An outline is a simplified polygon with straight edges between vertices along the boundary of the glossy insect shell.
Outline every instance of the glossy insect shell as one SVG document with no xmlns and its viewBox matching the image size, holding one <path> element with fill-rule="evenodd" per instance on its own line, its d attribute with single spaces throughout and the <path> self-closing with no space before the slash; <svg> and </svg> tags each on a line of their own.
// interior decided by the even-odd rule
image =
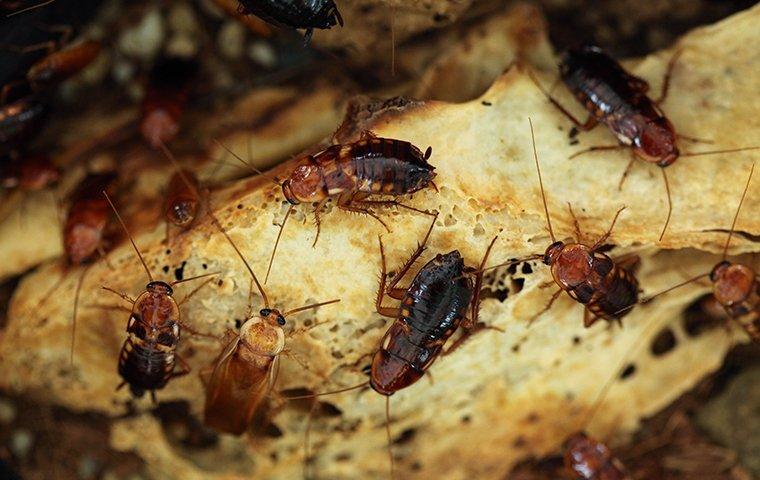
<svg viewBox="0 0 760 480">
<path fill-rule="evenodd" d="M 570 478 L 578 480 L 633 480 L 622 464 L 612 453 L 607 446 L 589 437 L 583 433 L 576 433 L 566 440 L 564 462 L 566 471 Z"/>
<path fill-rule="evenodd" d="M 242 325 L 239 334 L 233 336 L 214 364 L 213 372 L 206 384 L 206 398 L 204 410 L 204 420 L 207 425 L 221 432 L 237 435 L 243 434 L 248 428 L 256 412 L 272 386 L 274 362 L 285 347 L 285 337 L 279 319 L 281 315 L 275 310 L 270 310 L 267 315 L 253 317 Z"/>
<path fill-rule="evenodd" d="M 605 124 L 616 136 L 621 143 L 632 147 L 635 154 L 644 160 L 664 167 L 673 163 L 679 156 L 674 127 L 654 102 L 647 96 L 648 86 L 647 82 L 626 72 L 614 59 L 595 46 L 584 46 L 579 48 L 569 49 L 563 54 L 560 64 L 560 75 L 569 89 L 590 113 L 599 121 Z"/>
<path fill-rule="evenodd" d="M 715 298 L 725 310 L 728 315 L 740 324 L 755 343 L 760 343 L 760 286 L 757 281 L 755 272 L 748 266 L 723 261 L 717 264 L 711 273 L 710 277 L 713 282 L 713 293 Z"/>
<path fill-rule="evenodd" d="M 638 282 L 634 276 L 615 264 L 611 258 L 583 244 L 556 242 L 547 247 L 544 257 L 544 263 L 550 266 L 554 281 L 575 300 L 587 306 L 593 315 L 609 320 L 621 318 L 629 313 L 638 300 Z"/>
<path fill-rule="evenodd" d="M 283 183 L 283 195 L 292 204 L 318 201 L 345 193 L 361 193 L 396 196 L 413 193 L 429 186 L 435 176 L 434 167 L 427 163 L 431 150 L 424 154 L 411 143 L 393 139 L 372 137 L 344 145 L 335 145 L 313 156 L 309 156 L 300 163 Z"/>
<path fill-rule="evenodd" d="M 109 205 L 102 192 L 109 189 L 116 178 L 116 173 L 89 174 L 80 184 L 72 195 L 69 210 L 64 228 L 64 250 L 70 263 L 74 265 L 80 265 L 90 260 L 102 244 L 104 231 L 111 214 Z"/>
<path fill-rule="evenodd" d="M 284 27 L 310 29 L 314 28 L 329 29 L 338 24 L 343 25 L 343 21 L 333 0 L 241 0 L 240 12 L 244 14 L 253 14 L 270 23 Z"/>
<path fill-rule="evenodd" d="M 33 85 L 36 90 L 58 84 L 77 74 L 90 64 L 99 55 L 101 47 L 99 42 L 90 40 L 52 53 L 31 66 L 27 73 L 28 82 Z"/>
<path fill-rule="evenodd" d="M 30 95 L 0 106 L 0 154 L 12 149 L 36 133 L 47 111 L 47 107 L 34 95 Z"/>
<path fill-rule="evenodd" d="M 185 228 L 191 225 L 197 216 L 200 200 L 198 196 L 200 191 L 199 184 L 196 176 L 188 170 L 183 170 L 174 174 L 170 181 L 166 197 L 166 201 L 164 207 L 165 214 L 167 221 L 177 226 Z"/>
<path fill-rule="evenodd" d="M 180 317 L 179 307 L 172 296 L 173 292 L 170 286 L 163 282 L 155 281 L 148 284 L 145 291 L 136 299 L 127 327 L 128 336 L 121 350 L 118 369 L 119 373 L 129 386 L 133 394 L 139 397 L 145 392 L 163 388 L 173 375 L 175 364 L 175 350 L 180 338 L 180 330 L 178 322 Z"/>
<path fill-rule="evenodd" d="M 473 287 L 471 279 L 464 276 L 464 261 L 457 250 L 444 255 L 438 255 L 420 269 L 401 301 L 400 315 L 384 336 L 381 347 L 375 354 L 372 360 L 370 386 L 381 395 L 389 395 L 414 383 L 422 377 L 425 371 L 440 353 L 445 343 L 458 327 L 472 299 Z"/>
</svg>

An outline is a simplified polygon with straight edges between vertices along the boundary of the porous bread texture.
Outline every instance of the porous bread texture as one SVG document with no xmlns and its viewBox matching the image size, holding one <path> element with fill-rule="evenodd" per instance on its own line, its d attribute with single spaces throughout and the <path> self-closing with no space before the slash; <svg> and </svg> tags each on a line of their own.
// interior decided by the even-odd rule
<svg viewBox="0 0 760 480">
<path fill-rule="evenodd" d="M 633 430 L 641 417 L 653 414 L 720 365 L 729 346 L 747 338 L 740 330 L 715 329 L 691 338 L 682 327 L 682 312 L 710 286 L 696 283 L 631 311 L 621 328 L 600 322 L 589 330 L 582 327 L 583 309 L 564 295 L 528 329 L 527 320 L 544 306 L 553 292 L 547 267 L 534 262 L 529 270 L 499 271 L 486 279 L 504 300 L 489 296 L 482 301 L 480 319 L 499 330 L 481 331 L 453 353 L 436 361 L 425 379 L 391 397 L 391 426 L 398 478 L 502 478 L 516 461 L 556 450 L 568 434 L 584 426 L 601 439 L 613 440 Z M 622 191 L 616 185 L 630 157 L 628 151 L 605 152 L 570 161 L 566 158 L 582 147 L 615 142 L 604 128 L 578 135 L 578 146 L 567 137 L 571 124 L 542 96 L 521 66 L 503 74 L 482 97 L 467 103 L 417 102 L 373 110 L 343 132 L 375 131 L 376 135 L 407 139 L 423 149 L 432 145 L 438 192 L 426 189 L 405 202 L 442 212 L 422 262 L 436 253 L 459 249 L 469 265 L 477 265 L 493 235 L 499 234 L 490 263 L 543 251 L 549 242 L 532 156 L 527 117 L 533 118 L 554 230 L 559 238 L 570 238 L 574 229 L 565 202 L 572 202 L 587 243 L 602 235 L 619 206 L 627 206 L 612 235 L 613 257 L 634 253 L 642 258 L 637 275 L 647 295 L 709 269 L 719 258 L 726 235 L 712 230 L 728 228 L 755 152 L 681 159 L 668 169 L 675 206 L 672 224 L 663 242 L 657 243 L 666 205 L 659 167 L 637 161 Z M 307 204 L 286 228 L 267 291 L 275 306 L 286 308 L 340 297 L 341 303 L 288 318 L 290 330 L 318 320 L 328 323 L 287 340 L 289 350 L 309 364 L 307 370 L 291 358 L 283 357 L 271 421 L 284 435 L 235 438 L 222 436 L 218 445 L 199 452 L 169 442 L 147 399 L 137 402 L 138 415 L 113 421 L 112 446 L 141 454 L 156 478 L 294 478 L 301 477 L 308 402 L 282 402 L 282 391 L 326 391 L 365 382 L 363 370 L 390 322 L 373 312 L 379 260 L 377 236 L 382 235 L 390 265 L 399 265 L 422 238 L 429 219 L 404 210 L 383 213 L 391 233 L 373 219 L 332 210 L 324 216 L 319 244 L 310 248 L 315 234 Z M 79 271 L 70 272 L 56 295 L 38 306 L 41 296 L 58 278 L 57 266 L 47 265 L 24 277 L 11 306 L 9 322 L 0 337 L 0 386 L 75 409 L 121 415 L 130 394 L 117 391 L 116 356 L 125 336 L 126 312 L 94 308 L 96 304 L 126 305 L 100 289 L 101 284 L 136 296 L 144 287 L 146 279 L 129 246 L 124 244 L 108 255 L 114 271 L 101 261 L 89 269 L 82 293 L 75 366 L 68 367 L 68 342 L 74 288 Z M 760 41 L 760 6 L 686 35 L 679 44 L 684 50 L 673 77 L 670 95 L 663 108 L 681 133 L 714 140 L 714 145 L 684 145 L 684 151 L 758 145 L 758 58 L 749 47 Z M 181 306 L 184 320 L 197 330 L 220 335 L 245 315 L 249 278 L 242 264 L 207 218 L 190 231 L 176 236 L 170 246 L 164 245 L 163 223 L 134 228 L 135 238 L 156 277 L 169 278 L 180 267 L 185 277 L 219 271 L 219 279 Z M 315 416 L 312 428 L 312 473 L 320 478 L 386 478 L 387 472 L 384 399 L 368 389 L 320 398 L 340 413 Z M 214 211 L 256 271 L 262 277 L 286 206 L 277 187 L 264 177 L 242 180 L 212 194 Z M 179 350 L 195 372 L 174 380 L 158 394 L 161 401 L 187 401 L 195 414 L 202 411 L 203 389 L 197 374 L 222 348 L 215 340 L 184 335 Z M 655 54 L 633 65 L 632 72 L 650 81 L 656 92 L 672 51 Z M 751 235 L 760 234 L 760 220 L 752 215 L 760 203 L 757 183 L 751 186 L 737 228 Z M 613 384 L 589 426 L 583 424 L 601 389 L 629 362 L 636 372 Z M 676 348 L 656 357 L 650 350 L 652 338 L 668 327 L 676 337 Z M 730 247 L 732 255 L 760 250 L 750 239 L 738 234 Z M 571 95 L 556 88 L 560 101 L 572 107 Z M 541 82 L 550 86 L 554 74 L 538 72 Z M 292 166 L 292 161 L 271 172 L 282 177 Z M 188 284 L 177 288 L 178 299 L 193 288 Z"/>
</svg>

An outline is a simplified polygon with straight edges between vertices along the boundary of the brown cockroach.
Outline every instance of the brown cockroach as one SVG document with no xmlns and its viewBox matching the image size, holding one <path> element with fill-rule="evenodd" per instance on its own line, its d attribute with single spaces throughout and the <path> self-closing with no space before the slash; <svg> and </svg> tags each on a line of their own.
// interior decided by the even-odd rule
<svg viewBox="0 0 760 480">
<path fill-rule="evenodd" d="M 36 96 L 31 94 L 5 104 L 0 101 L 0 155 L 12 152 L 37 132 L 48 110 L 46 105 Z"/>
<path fill-rule="evenodd" d="M 487 268 L 491 269 L 524 261 L 541 259 L 545 265 L 550 267 L 553 280 L 559 288 L 545 307 L 531 319 L 531 322 L 550 308 L 553 303 L 564 290 L 572 299 L 584 305 L 584 327 L 590 327 L 600 318 L 609 321 L 621 322 L 622 317 L 628 314 L 638 301 L 639 287 L 632 270 L 639 260 L 638 256 L 631 256 L 617 262 L 599 250 L 610 236 L 618 217 L 625 207 L 618 210 L 608 230 L 591 247 L 580 242 L 580 227 L 570 206 L 570 212 L 575 221 L 576 241 L 571 243 L 556 240 L 552 226 L 542 180 L 532 122 L 529 118 L 534 157 L 548 230 L 552 241 L 543 254 L 536 254 Z"/>
<path fill-rule="evenodd" d="M 307 155 L 298 161 L 297 165 L 283 182 L 273 181 L 281 186 L 284 198 L 291 204 L 284 218 L 274 246 L 265 282 L 271 269 L 278 244 L 287 220 L 296 205 L 304 203 L 316 203 L 314 210 L 317 232 L 313 245 L 318 241 L 321 225 L 320 212 L 327 202 L 334 199 L 338 208 L 344 211 L 368 215 L 374 218 L 387 229 L 386 223 L 371 209 L 377 206 L 397 206 L 428 215 L 433 214 L 403 204 L 396 200 L 369 200 L 371 196 L 398 198 L 403 195 L 412 194 L 433 184 L 435 169 L 428 161 L 432 153 L 432 147 L 428 147 L 425 153 L 408 141 L 377 137 L 369 131 L 364 131 L 359 141 L 342 145 L 334 145 L 315 155 Z M 231 154 L 244 163 L 249 164 L 222 145 Z"/>
<path fill-rule="evenodd" d="M 190 227 L 197 217 L 200 207 L 200 186 L 197 178 L 194 173 L 187 169 L 183 169 L 174 173 L 169 182 L 164 207 L 164 212 L 167 222 L 184 229 Z"/>
<path fill-rule="evenodd" d="M 146 289 L 135 299 L 104 286 L 103 289 L 117 295 L 131 304 L 130 317 L 127 326 L 128 336 L 121 349 L 118 364 L 118 371 L 123 380 L 117 390 L 128 384 L 132 394 L 136 397 L 141 397 L 146 391 L 150 392 L 153 402 L 156 403 L 155 391 L 164 388 L 171 379 L 190 373 L 190 367 L 176 352 L 181 332 L 180 327 L 193 334 L 202 335 L 181 321 L 179 307 L 212 279 L 208 279 L 178 303 L 173 296 L 173 287 L 178 284 L 217 274 L 209 273 L 168 283 L 155 280 L 128 230 L 126 225 L 107 193 L 103 191 L 103 195 L 115 214 L 129 240 L 149 279 Z M 175 371 L 177 361 L 181 369 L 179 373 Z"/>
<path fill-rule="evenodd" d="M 44 154 L 26 155 L 19 159 L 10 160 L 0 166 L 0 187 L 8 189 L 18 189 L 26 191 L 32 191 L 41 190 L 57 182 L 60 177 L 60 171 L 51 161 L 50 157 Z"/>
<path fill-rule="evenodd" d="M 282 327 L 286 324 L 286 317 L 295 313 L 339 302 L 339 299 L 304 306 L 283 312 L 271 307 L 268 296 L 245 258 L 216 218 L 212 216 L 213 223 L 225 237 L 243 262 L 251 277 L 251 293 L 255 284 L 262 298 L 264 305 L 259 311 L 258 315 L 252 315 L 253 305 L 249 306 L 250 310 L 238 333 L 229 331 L 225 337 L 225 346 L 213 364 L 211 373 L 204 382 L 206 386 L 206 397 L 204 411 L 204 420 L 207 425 L 218 431 L 235 435 L 241 435 L 249 428 L 254 416 L 271 391 L 276 381 L 280 355 L 288 355 L 295 359 L 305 367 L 296 355 L 286 349 L 286 335 Z M 323 323 L 316 323 L 299 331 L 305 331 Z"/>
<path fill-rule="evenodd" d="M 483 267 L 498 236 L 490 242 L 478 269 L 466 266 L 459 251 L 455 250 L 445 254 L 438 254 L 420 269 L 407 288 L 397 286 L 423 252 L 437 218 L 437 213 L 423 241 L 390 281 L 387 281 L 386 260 L 382 240 L 379 239 L 381 262 L 380 283 L 376 297 L 375 308 L 379 314 L 396 319 L 383 337 L 372 358 L 369 382 L 331 392 L 289 398 L 309 398 L 343 392 L 367 386 L 386 398 L 386 425 L 391 472 L 393 477 L 392 437 L 390 430 L 390 396 L 418 381 L 441 354 L 448 354 L 475 332 L 489 327 L 482 325 L 478 320 Z M 443 347 L 460 326 L 466 333 L 444 352 Z M 383 301 L 386 295 L 401 302 L 398 307 L 383 306 Z"/>
<path fill-rule="evenodd" d="M 566 473 L 569 479 L 576 480 L 634 480 L 622 463 L 605 444 L 594 439 L 583 432 L 577 432 L 569 437 L 564 444 L 564 462 Z"/>
<path fill-rule="evenodd" d="M 756 271 L 751 267 L 743 264 L 731 262 L 727 260 L 728 251 L 742 205 L 744 201 L 753 175 L 755 165 L 753 162 L 724 247 L 722 260 L 716 264 L 710 272 L 701 274 L 647 298 L 643 301 L 648 302 L 661 295 L 706 277 L 712 282 L 714 298 L 723 308 L 728 316 L 738 322 L 750 337 L 753 342 L 760 343 L 760 285 Z"/>
<path fill-rule="evenodd" d="M 145 95 L 141 104 L 142 113 L 140 128 L 141 133 L 151 147 L 158 148 L 174 139 L 179 131 L 181 118 L 190 94 L 190 90 L 197 71 L 198 66 L 195 61 L 176 57 L 168 57 L 157 61 L 150 72 Z"/>
<path fill-rule="evenodd" d="M 590 114 L 586 122 L 582 123 L 551 96 L 531 73 L 531 78 L 552 104 L 560 110 L 579 130 L 589 131 L 599 123 L 604 123 L 620 142 L 616 145 L 595 146 L 573 154 L 570 158 L 592 151 L 605 151 L 630 148 L 634 155 L 625 170 L 620 182 L 620 188 L 637 157 L 661 167 L 668 203 L 668 214 L 659 238 L 661 241 L 666 231 L 672 214 L 672 203 L 670 189 L 665 169 L 680 157 L 696 156 L 752 150 L 760 147 L 747 147 L 722 150 L 682 153 L 677 146 L 677 139 L 695 141 L 699 140 L 676 133 L 674 126 L 665 116 L 660 106 L 667 97 L 672 71 L 682 51 L 678 50 L 669 61 L 662 85 L 661 95 L 655 101 L 647 95 L 650 86 L 644 79 L 631 75 L 617 62 L 598 47 L 586 45 L 581 47 L 568 49 L 562 56 L 559 67 L 561 80 Z"/>
</svg>

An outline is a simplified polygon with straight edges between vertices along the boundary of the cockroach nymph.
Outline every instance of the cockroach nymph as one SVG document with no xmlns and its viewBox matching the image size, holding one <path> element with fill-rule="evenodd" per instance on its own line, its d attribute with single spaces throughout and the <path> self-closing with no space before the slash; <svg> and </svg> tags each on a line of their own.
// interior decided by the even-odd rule
<svg viewBox="0 0 760 480">
<path fill-rule="evenodd" d="M 548 99 L 554 105 L 582 131 L 592 130 L 598 123 L 604 123 L 618 139 L 619 144 L 592 147 L 574 154 L 570 158 L 589 152 L 630 148 L 634 155 L 625 170 L 619 185 L 620 189 L 636 157 L 661 167 L 668 203 L 668 214 L 659 237 L 661 241 L 666 231 L 672 214 L 672 200 L 665 168 L 675 162 L 679 157 L 696 156 L 752 150 L 760 147 L 749 147 L 711 151 L 682 153 L 677 146 L 677 139 L 700 141 L 677 133 L 675 129 L 660 107 L 667 97 L 672 72 L 683 50 L 678 50 L 669 61 L 662 85 L 661 95 L 655 101 L 648 96 L 649 84 L 644 79 L 631 75 L 620 64 L 598 47 L 588 45 L 569 49 L 562 56 L 559 67 L 561 80 L 590 114 L 586 122 L 580 122 L 556 100 L 545 89 L 531 73 L 531 78 Z"/>
<path fill-rule="evenodd" d="M 741 208 L 750 185 L 755 166 L 753 162 L 742 195 L 733 219 L 724 247 L 722 260 L 716 264 L 710 272 L 702 274 L 667 289 L 643 300 L 649 302 L 661 295 L 706 277 L 713 283 L 713 297 L 723 308 L 728 316 L 736 321 L 742 326 L 753 342 L 760 343 L 760 285 L 756 271 L 751 267 L 743 264 L 731 262 L 727 260 L 728 249 L 734 232 Z"/>
<path fill-rule="evenodd" d="M 337 25 L 343 26 L 343 20 L 334 1 L 330 0 L 240 0 L 239 12 L 243 14 L 252 14 L 274 25 L 297 29 L 305 29 L 305 43 L 310 41 L 314 29 L 329 29 Z"/>
<path fill-rule="evenodd" d="M 206 397 L 204 409 L 204 423 L 220 432 L 241 436 L 249 427 L 255 415 L 268 396 L 276 382 L 280 355 L 292 357 L 306 368 L 306 364 L 286 348 L 286 334 L 283 328 L 289 315 L 299 312 L 339 302 L 339 299 L 304 306 L 283 312 L 270 306 L 269 299 L 248 262 L 216 218 L 212 216 L 213 223 L 225 237 L 245 265 L 251 277 L 251 292 L 255 283 L 264 304 L 256 316 L 252 314 L 253 304 L 239 332 L 228 331 L 224 339 L 225 346 L 213 364 L 201 374 L 206 388 Z M 322 324 L 314 324 L 293 332 L 289 336 L 304 332 Z"/>
<path fill-rule="evenodd" d="M 118 371 L 123 380 L 116 390 L 128 385 L 132 394 L 136 397 L 142 397 L 147 390 L 156 403 L 155 391 L 164 388 L 171 379 L 189 373 L 190 368 L 176 352 L 180 336 L 180 326 L 191 333 L 200 334 L 182 322 L 180 318 L 180 306 L 212 279 L 208 279 L 178 303 L 173 296 L 173 287 L 178 284 L 217 274 L 210 273 L 168 283 L 155 280 L 121 217 L 105 191 L 104 195 L 128 237 L 149 279 L 145 291 L 135 299 L 107 287 L 102 288 L 113 293 L 132 304 L 127 328 L 128 336 L 123 345 L 119 356 Z M 176 362 L 179 362 L 181 370 L 175 372 Z"/>
<path fill-rule="evenodd" d="M 478 320 L 483 269 L 492 248 L 498 237 L 494 237 L 487 248 L 479 268 L 467 267 L 459 251 L 455 250 L 445 254 L 438 254 L 420 269 L 408 287 L 397 287 L 426 248 L 426 245 L 437 218 L 436 214 L 423 241 L 389 282 L 387 278 L 386 260 L 382 240 L 379 239 L 381 262 L 380 283 L 376 298 L 375 306 L 378 313 L 395 319 L 372 357 L 369 382 L 335 391 L 289 398 L 308 398 L 339 393 L 368 386 L 381 395 L 386 397 L 386 423 L 391 473 L 393 477 L 393 457 L 391 448 L 390 415 L 390 395 L 414 384 L 421 378 L 436 359 L 453 351 L 467 338 L 476 332 L 490 327 L 481 324 Z M 465 334 L 444 352 L 443 347 L 460 326 L 465 330 Z M 386 295 L 401 302 L 398 307 L 383 306 L 383 301 Z"/>
<path fill-rule="evenodd" d="M 551 269 L 553 280 L 559 288 L 544 309 L 532 317 L 532 321 L 550 308 L 553 303 L 564 290 L 572 299 L 584 305 L 584 327 L 590 327 L 600 318 L 610 321 L 620 322 L 623 316 L 627 315 L 637 303 L 639 291 L 638 282 L 631 270 L 639 261 L 638 256 L 630 256 L 622 260 L 615 261 L 599 250 L 610 236 L 619 215 L 625 207 L 618 210 L 607 232 L 592 246 L 580 243 L 580 229 L 576 218 L 575 221 L 577 241 L 570 243 L 556 240 L 552 226 L 547 204 L 536 147 L 532 121 L 529 121 L 535 162 L 548 229 L 552 242 L 543 254 L 537 254 L 491 267 L 489 269 L 529 260 L 540 260 Z M 575 217 L 571 207 L 569 212 Z"/>
<path fill-rule="evenodd" d="M 564 458 L 565 471 L 569 479 L 576 480 L 633 480 L 624 465 L 605 444 L 590 437 L 585 432 L 577 432 L 568 438 L 563 447 L 565 451 Z"/>
</svg>

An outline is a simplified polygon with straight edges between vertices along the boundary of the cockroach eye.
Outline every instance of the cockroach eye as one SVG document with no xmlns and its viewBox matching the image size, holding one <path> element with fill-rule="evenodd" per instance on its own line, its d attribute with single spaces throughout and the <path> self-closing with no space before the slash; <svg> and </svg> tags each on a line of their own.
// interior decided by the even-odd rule
<svg viewBox="0 0 760 480">
<path fill-rule="evenodd" d="M 269 316 L 271 313 L 271 309 L 266 308 L 260 310 L 260 315 L 263 317 Z"/>
<path fill-rule="evenodd" d="M 287 323 L 286 322 L 285 318 L 281 315 L 280 314 L 277 318 L 277 321 L 279 325 L 283 326 Z"/>
</svg>

